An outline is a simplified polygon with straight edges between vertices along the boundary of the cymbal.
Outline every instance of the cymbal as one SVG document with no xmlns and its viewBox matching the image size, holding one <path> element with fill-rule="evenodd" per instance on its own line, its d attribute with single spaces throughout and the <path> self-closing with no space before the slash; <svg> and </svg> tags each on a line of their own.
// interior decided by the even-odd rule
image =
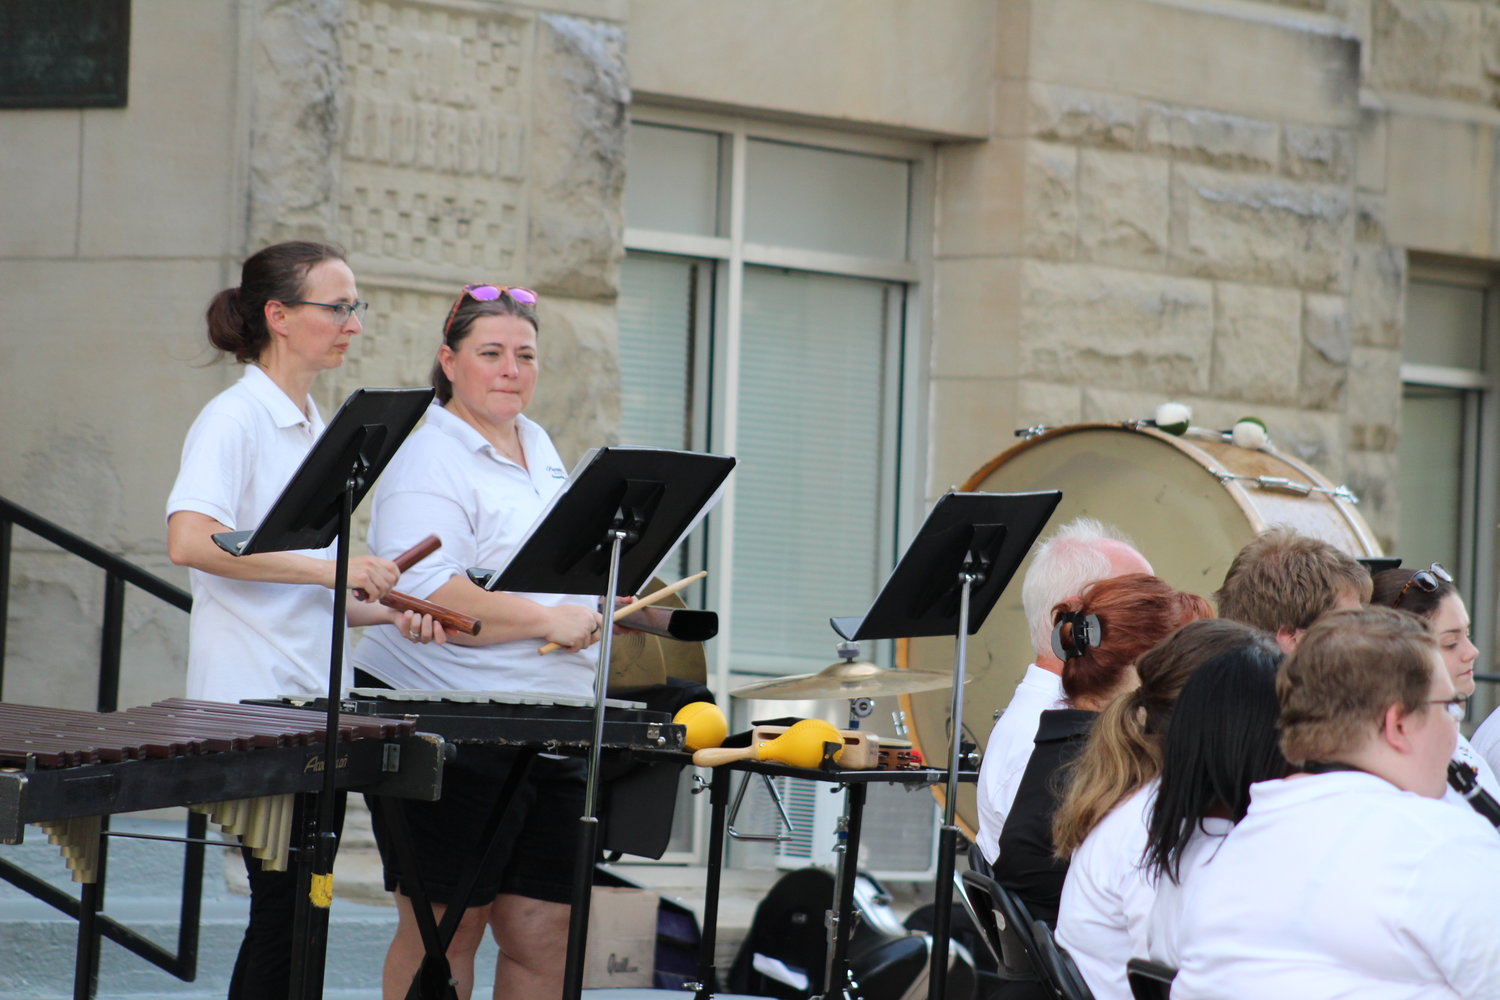
<svg viewBox="0 0 1500 1000">
<path fill-rule="evenodd" d="M 865 661 L 839 661 L 815 673 L 775 678 L 742 686 L 730 692 L 733 697 L 774 700 L 870 698 L 935 690 L 952 687 L 952 677 L 946 674 L 926 671 L 886 669 Z"/>
</svg>

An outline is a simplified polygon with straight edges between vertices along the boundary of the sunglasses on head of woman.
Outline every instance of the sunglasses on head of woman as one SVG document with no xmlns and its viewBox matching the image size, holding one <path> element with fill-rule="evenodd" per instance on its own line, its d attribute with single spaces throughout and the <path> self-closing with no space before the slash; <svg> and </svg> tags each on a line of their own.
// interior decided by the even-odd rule
<svg viewBox="0 0 1500 1000">
<path fill-rule="evenodd" d="M 1442 583 L 1452 583 L 1452 576 L 1439 564 L 1434 562 L 1425 570 L 1420 570 L 1413 573 L 1396 597 L 1391 606 L 1395 608 L 1399 608 L 1407 592 L 1414 586 L 1424 593 L 1431 594 L 1437 591 Z"/>
<path fill-rule="evenodd" d="M 487 284 L 466 284 L 451 309 L 443 328 L 443 337 L 445 341 L 458 311 L 466 297 L 483 302 L 496 301 L 503 295 L 508 296 L 515 303 L 534 306 L 538 300 L 537 293 L 527 288 Z"/>
</svg>

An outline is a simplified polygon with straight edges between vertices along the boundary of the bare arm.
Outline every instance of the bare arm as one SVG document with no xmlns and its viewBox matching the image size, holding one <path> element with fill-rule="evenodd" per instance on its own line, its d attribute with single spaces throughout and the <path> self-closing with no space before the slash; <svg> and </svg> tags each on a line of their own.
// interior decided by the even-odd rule
<svg viewBox="0 0 1500 1000">
<path fill-rule="evenodd" d="M 212 517 L 193 511 L 175 511 L 168 520 L 168 554 L 172 562 L 230 579 L 322 586 L 331 589 L 335 585 L 335 561 L 288 552 L 233 556 L 219 548 L 212 538 L 213 534 L 232 530 Z M 349 587 L 364 589 L 375 600 L 395 587 L 399 572 L 391 561 L 367 555 L 351 558 L 349 566 Z"/>
<path fill-rule="evenodd" d="M 425 599 L 456 611 L 479 618 L 484 624 L 479 636 L 449 634 L 448 641 L 463 645 L 480 646 L 533 638 L 539 642 L 552 641 L 573 652 L 598 642 L 603 617 L 596 610 L 572 604 L 546 606 L 511 593 L 487 591 L 463 577 L 455 575 Z"/>
</svg>

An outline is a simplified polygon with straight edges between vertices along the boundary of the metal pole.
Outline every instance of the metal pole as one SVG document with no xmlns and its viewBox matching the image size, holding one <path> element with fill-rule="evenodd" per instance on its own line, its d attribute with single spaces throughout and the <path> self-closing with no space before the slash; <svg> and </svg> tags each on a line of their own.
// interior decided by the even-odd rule
<svg viewBox="0 0 1500 1000">
<path fill-rule="evenodd" d="M 932 958 L 929 979 L 929 1000 L 943 1000 L 946 988 L 953 881 L 959 831 L 955 823 L 955 817 L 961 747 L 963 700 L 966 666 L 966 649 L 971 589 L 978 576 L 966 565 L 959 578 L 961 583 L 959 617 L 955 649 L 954 678 L 950 708 L 951 730 L 943 824 L 941 829 L 934 901 Z"/>
<path fill-rule="evenodd" d="M 606 592 L 602 610 L 604 616 L 594 688 L 595 704 L 592 741 L 589 749 L 584 813 L 579 820 L 579 837 L 575 857 L 574 893 L 570 915 L 563 990 L 564 1000 L 580 1000 L 587 943 L 587 930 L 591 899 L 593 868 L 598 849 L 598 777 L 603 738 L 606 695 L 613 633 L 612 616 L 616 598 L 622 548 L 627 536 L 624 530 L 616 528 L 610 530 L 610 561 Z"/>
</svg>

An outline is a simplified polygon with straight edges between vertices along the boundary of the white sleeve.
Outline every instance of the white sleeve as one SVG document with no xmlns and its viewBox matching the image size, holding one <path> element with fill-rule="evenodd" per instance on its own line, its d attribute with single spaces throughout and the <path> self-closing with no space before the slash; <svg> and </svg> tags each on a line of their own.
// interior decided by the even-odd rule
<svg viewBox="0 0 1500 1000">
<path fill-rule="evenodd" d="M 403 573 L 397 586 L 401 592 L 425 599 L 456 575 L 464 576 L 469 568 L 476 566 L 476 528 L 472 513 L 457 495 L 459 485 L 449 469 L 438 468 L 438 463 L 401 462 L 399 454 L 378 484 L 368 537 L 370 553 L 392 559 L 428 535 L 436 535 L 442 543 L 439 549 Z"/>
<path fill-rule="evenodd" d="M 253 459 L 246 444 L 253 439 L 252 433 L 229 414 L 221 411 L 204 411 L 192 425 L 184 442 L 179 473 L 168 498 L 166 512 L 167 518 L 177 511 L 191 511 L 204 514 L 235 530 L 243 526 L 236 524 L 236 508 L 247 487 Z"/>
</svg>

